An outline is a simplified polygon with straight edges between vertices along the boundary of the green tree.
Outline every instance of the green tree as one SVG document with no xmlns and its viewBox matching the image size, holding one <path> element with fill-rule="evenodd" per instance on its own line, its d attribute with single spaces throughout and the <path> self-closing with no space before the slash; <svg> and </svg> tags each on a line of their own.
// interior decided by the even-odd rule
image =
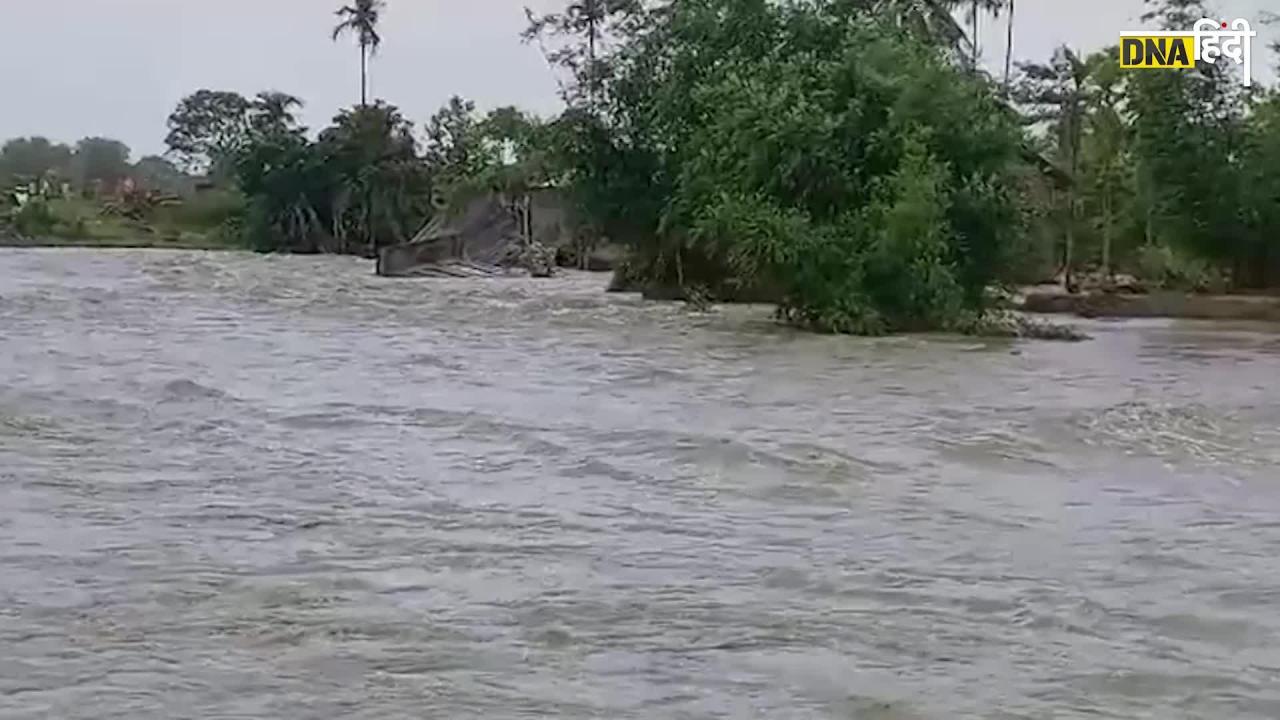
<svg viewBox="0 0 1280 720">
<path fill-rule="evenodd" d="M 1263 287 L 1275 287 L 1280 285 L 1280 91 L 1274 91 L 1256 107 L 1248 120 L 1242 157 L 1244 219 L 1249 231 L 1247 254 L 1254 258 L 1252 284 Z"/>
<path fill-rule="evenodd" d="M 1200 63 L 1194 70 L 1174 73 L 1137 73 L 1130 78 L 1127 105 L 1132 128 L 1134 157 L 1138 172 L 1138 194 L 1149 244 L 1161 244 L 1231 268 L 1236 279 L 1247 284 L 1253 264 L 1249 251 L 1248 232 L 1243 220 L 1241 159 L 1249 101 L 1243 88 L 1229 65 Z M 1159 20 L 1164 28 L 1185 28 L 1206 13 L 1201 4 L 1185 0 L 1164 0 L 1154 5 L 1148 19 Z"/>
<path fill-rule="evenodd" d="M 643 13 L 643 3 L 639 0 L 570 0 L 562 12 L 538 15 L 526 8 L 529 25 L 522 35 L 526 41 L 544 41 L 547 37 L 570 38 L 579 41 L 545 52 L 549 62 L 566 68 L 575 74 L 578 89 L 582 90 L 589 107 L 594 107 L 610 67 L 602 55 L 602 45 L 609 36 L 618 32 L 624 24 L 632 21 Z"/>
<path fill-rule="evenodd" d="M 482 119 L 477 114 L 475 103 L 459 96 L 453 96 L 428 120 L 425 129 L 424 161 L 430 169 L 440 189 L 447 192 L 450 187 L 465 180 L 477 177 L 498 161 L 497 150 L 486 141 Z"/>
<path fill-rule="evenodd" d="M 140 188 L 187 196 L 193 189 L 193 179 L 170 161 L 160 156 L 144 156 L 134 164 L 130 171 L 130 175 Z"/>
<path fill-rule="evenodd" d="M 305 105 L 299 97 L 277 91 L 260 92 L 252 102 L 249 111 L 249 125 L 256 134 L 273 134 L 292 131 L 299 128 L 296 112 Z"/>
<path fill-rule="evenodd" d="M 1064 239 L 1062 257 L 1064 283 L 1069 287 L 1073 284 L 1072 276 L 1074 267 L 1075 243 L 1080 211 L 1078 191 L 1080 183 L 1081 152 L 1090 103 L 1089 64 L 1066 45 L 1057 48 L 1049 64 L 1026 63 L 1021 66 L 1022 77 L 1014 93 L 1015 99 L 1026 112 L 1026 120 L 1031 123 L 1047 124 L 1053 143 L 1053 159 L 1068 179 L 1064 217 L 1062 223 Z"/>
<path fill-rule="evenodd" d="M 1101 236 L 1101 267 L 1105 276 L 1110 277 L 1114 271 L 1113 256 L 1115 236 L 1125 214 L 1123 206 L 1132 184 L 1129 154 L 1129 129 L 1124 116 L 1122 77 L 1117 60 L 1118 48 L 1110 48 L 1089 57 L 1086 62 L 1090 88 L 1081 149 L 1082 161 L 1081 186 L 1092 209 L 1096 212 L 1095 225 Z"/>
<path fill-rule="evenodd" d="M 255 132 L 236 156 L 236 182 L 249 201 L 241 229 L 247 245 L 263 251 L 359 253 L 371 257 L 383 245 L 407 240 L 429 213 L 430 177 L 416 150 L 412 126 L 393 106 L 377 103 L 344 111 L 311 143 L 301 129 L 284 122 L 272 125 L 270 132 Z"/>
<path fill-rule="evenodd" d="M 77 143 L 73 160 L 73 176 L 79 187 L 86 188 L 99 183 L 103 186 L 110 189 L 129 176 L 131 168 L 129 160 L 130 150 L 128 146 L 119 141 L 107 138 L 96 137 L 82 139 Z"/>
<path fill-rule="evenodd" d="M 979 24 L 980 15 L 985 12 L 998 13 L 1007 0 L 850 0 L 849 5 L 865 13 L 891 19 L 895 24 L 911 33 L 919 40 L 948 50 L 953 58 L 974 68 L 978 67 L 980 55 Z M 957 11 L 967 9 L 969 30 L 956 18 Z"/>
<path fill-rule="evenodd" d="M 982 311 L 986 286 L 996 278 L 1019 224 L 1008 175 L 1019 154 L 1021 132 L 983 79 L 947 60 L 939 45 L 897 25 L 900 19 L 875 15 L 866 3 L 824 2 L 775 4 L 764 0 L 685 0 L 653 18 L 614 52 L 597 113 L 570 112 L 562 119 L 571 185 L 590 218 L 611 237 L 634 243 L 633 269 L 647 282 L 688 287 L 704 285 L 721 298 L 763 292 L 780 301 L 782 314 L 791 321 L 822 329 L 874 332 L 949 326 L 965 311 Z"/>
<path fill-rule="evenodd" d="M 168 119 L 169 131 L 165 142 L 170 154 L 191 173 L 221 172 L 232 161 L 236 153 L 244 144 L 251 128 L 250 117 L 254 103 L 237 93 L 202 89 L 181 100 Z"/>
<path fill-rule="evenodd" d="M 298 132 L 257 135 L 237 152 L 235 159 L 236 180 L 247 201 L 238 229 L 246 245 L 258 251 L 321 252 L 339 252 L 345 250 L 331 234 L 330 210 L 338 181 L 336 172 L 323 152 Z"/>
<path fill-rule="evenodd" d="M 972 62 L 975 57 L 976 42 L 956 18 L 955 11 L 963 5 L 969 4 L 969 0 L 875 0 L 871 2 L 857 2 L 851 3 L 865 11 L 873 12 L 883 17 L 890 18 L 895 24 L 911 33 L 920 40 L 948 49 L 956 59 Z"/>
<path fill-rule="evenodd" d="M 378 28 L 386 4 L 384 0 L 357 0 L 351 5 L 341 7 L 336 13 L 340 21 L 332 31 L 332 39 L 336 41 L 348 32 L 356 38 L 360 53 L 360 64 L 361 88 L 360 103 L 362 107 L 368 105 L 368 63 L 371 56 L 376 54 L 383 41 Z"/>
<path fill-rule="evenodd" d="M 339 182 L 334 200 L 333 224 L 336 236 L 343 241 L 350 239 L 366 249 L 371 257 L 384 245 L 408 240 L 425 217 L 431 179 L 417 153 L 412 124 L 394 107 L 379 102 L 372 105 L 341 112 L 332 126 L 321 133 L 318 144 L 336 170 Z"/>
</svg>

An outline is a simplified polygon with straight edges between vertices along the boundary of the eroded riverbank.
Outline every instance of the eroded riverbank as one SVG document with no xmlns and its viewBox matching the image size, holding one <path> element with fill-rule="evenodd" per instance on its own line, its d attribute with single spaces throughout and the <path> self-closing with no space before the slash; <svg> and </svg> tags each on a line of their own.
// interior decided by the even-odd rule
<svg viewBox="0 0 1280 720">
<path fill-rule="evenodd" d="M 1048 314 L 1071 314 L 1084 317 L 1115 318 L 1164 318 L 1190 320 L 1280 322 L 1280 295 L 1217 295 L 1180 292 L 1156 292 L 1140 294 L 1110 293 L 1086 293 L 1068 294 L 1059 290 L 1027 289 L 1015 307 L 1026 312 Z"/>
<path fill-rule="evenodd" d="M 503 717 L 1126 718 L 1273 718 L 1280 715 L 1280 581 L 1271 570 L 1280 548 L 1280 410 L 1273 384 L 1280 371 L 1280 336 L 1252 324 L 1081 321 L 1094 340 L 1076 344 L 914 337 L 867 339 L 805 335 L 769 323 L 767 309 L 742 305 L 704 313 L 602 291 L 606 277 L 401 282 L 373 277 L 368 263 L 348 258 L 196 253 L 1 250 L 0 263 L 0 697 L 4 718 L 337 717 Z"/>
<path fill-rule="evenodd" d="M 42 237 L 29 237 L 5 232 L 0 227 L 0 249 L 9 248 L 64 248 L 111 250 L 127 249 L 138 250 L 149 249 L 199 251 L 222 251 L 243 250 L 233 246 L 225 239 L 203 235 L 190 234 L 178 237 L 168 236 L 140 236 L 80 238 L 46 236 Z"/>
</svg>

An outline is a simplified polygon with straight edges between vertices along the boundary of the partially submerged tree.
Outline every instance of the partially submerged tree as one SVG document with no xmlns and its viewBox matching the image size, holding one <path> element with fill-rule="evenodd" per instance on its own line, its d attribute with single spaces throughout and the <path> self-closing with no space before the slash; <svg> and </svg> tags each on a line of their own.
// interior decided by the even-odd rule
<svg viewBox="0 0 1280 720">
<path fill-rule="evenodd" d="M 1019 154 L 1020 132 L 1011 114 L 1000 106 L 985 80 L 947 60 L 939 47 L 869 11 L 865 3 L 772 3 L 763 1 L 685 0 L 642 27 L 614 53 L 597 112 L 569 114 L 572 186 L 579 201 L 609 236 L 634 243 L 634 268 L 644 282 L 685 287 L 705 286 L 721 298 L 767 290 L 790 321 L 827 330 L 877 332 L 949 326 L 964 313 L 983 309 L 985 285 L 994 280 L 1018 223 L 1007 174 Z"/>
<path fill-rule="evenodd" d="M 298 129 L 277 125 L 274 132 L 256 133 L 237 155 L 236 174 L 238 184 L 250 202 L 241 229 L 249 245 L 262 251 L 325 252 L 356 253 L 372 257 L 381 246 L 406 240 L 429 213 L 430 177 L 417 154 L 411 124 L 393 107 L 378 103 L 341 112 L 313 143 Z"/>
<path fill-rule="evenodd" d="M 430 179 L 418 155 L 412 125 L 395 107 L 380 102 L 373 105 L 344 111 L 335 118 L 332 126 L 321 133 L 317 145 L 336 172 L 337 185 L 332 207 L 334 235 L 344 243 L 351 241 L 361 244 L 371 258 L 384 245 L 409 240 L 426 214 L 430 188 Z"/>
</svg>

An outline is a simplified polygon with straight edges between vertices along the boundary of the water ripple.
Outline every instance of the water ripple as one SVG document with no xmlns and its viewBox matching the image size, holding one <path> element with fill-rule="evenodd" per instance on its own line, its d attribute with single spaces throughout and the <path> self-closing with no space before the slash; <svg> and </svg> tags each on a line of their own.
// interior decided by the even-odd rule
<svg viewBox="0 0 1280 720">
<path fill-rule="evenodd" d="M 132 251 L 0 251 L 0 688 L 0 718 L 777 717 L 876 719 L 1100 717 L 1273 718 L 1280 716 L 1280 587 L 1272 567 L 1280 549 L 1280 405 L 1272 387 L 1280 365 L 1277 337 L 1258 327 L 1148 321 L 1091 324 L 1092 343 L 977 343 L 930 337 L 867 339 L 810 336 L 769 325 L 767 308 L 731 307 L 704 313 L 602 292 L 604 277 L 572 273 L 558 280 L 386 281 L 355 259 Z"/>
</svg>

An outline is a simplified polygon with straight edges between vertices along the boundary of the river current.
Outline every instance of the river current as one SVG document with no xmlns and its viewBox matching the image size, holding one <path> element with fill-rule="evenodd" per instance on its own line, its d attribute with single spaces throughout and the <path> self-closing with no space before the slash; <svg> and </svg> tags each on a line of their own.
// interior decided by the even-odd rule
<svg viewBox="0 0 1280 720">
<path fill-rule="evenodd" d="M 848 718 L 878 720 L 1125 718 L 1280 719 L 1280 336 L 1264 327 L 1165 321 L 1081 322 L 1094 340 L 1075 344 L 917 336 L 874 339 L 814 336 L 776 327 L 760 307 L 693 310 L 604 292 L 605 276 L 576 273 L 552 280 L 387 280 L 352 258 L 146 251 L 0 250 L 0 719 L 317 718 Z"/>
</svg>

